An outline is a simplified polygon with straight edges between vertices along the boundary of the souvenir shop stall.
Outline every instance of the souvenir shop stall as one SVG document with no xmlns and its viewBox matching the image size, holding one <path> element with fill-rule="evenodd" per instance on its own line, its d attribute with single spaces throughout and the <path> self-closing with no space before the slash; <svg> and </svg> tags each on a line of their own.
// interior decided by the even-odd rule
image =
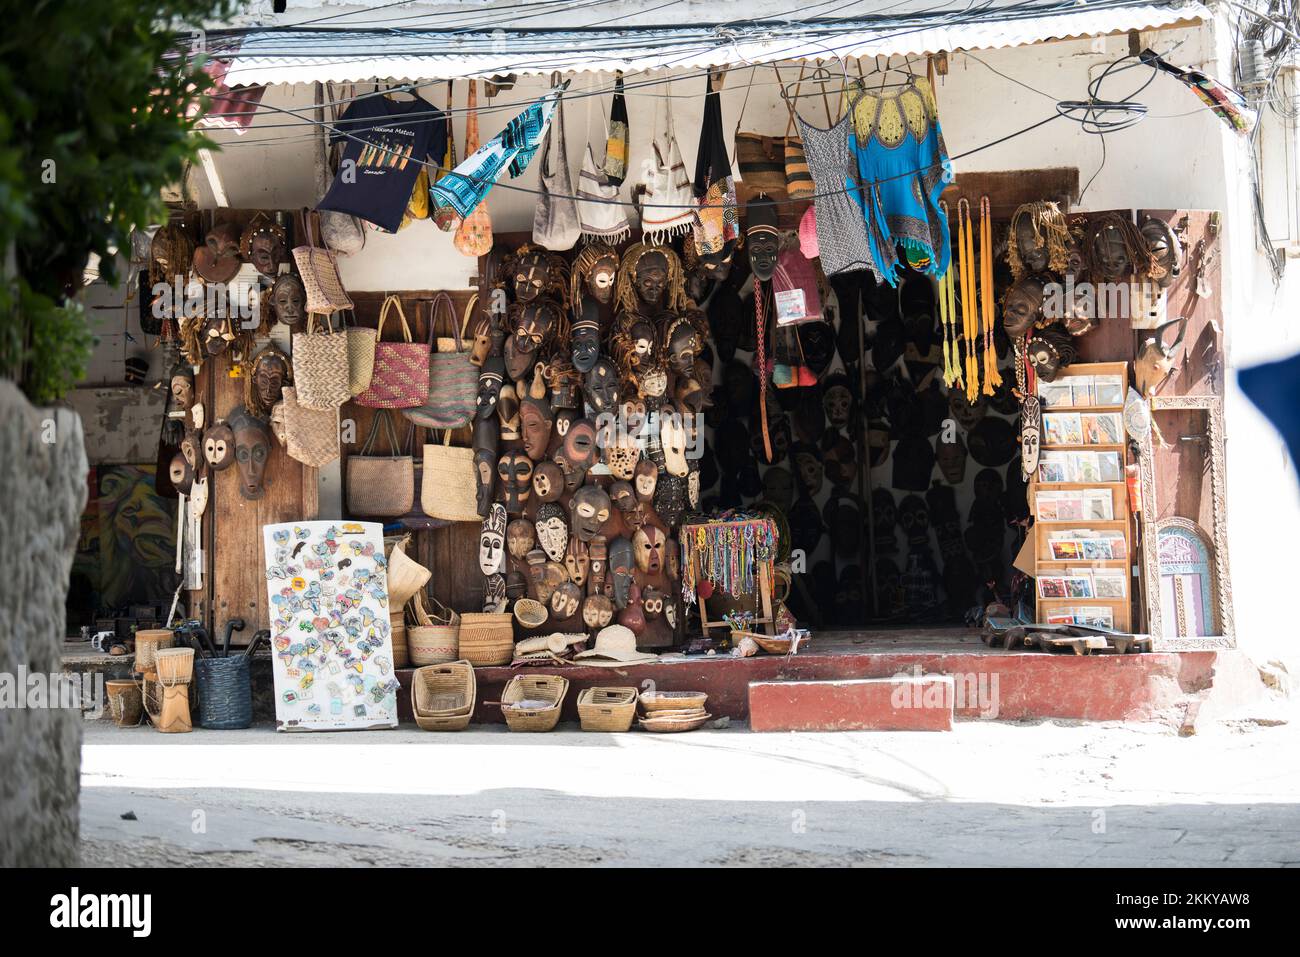
<svg viewBox="0 0 1300 957">
<path fill-rule="evenodd" d="M 1222 382 L 1216 333 L 1217 216 L 1177 209 L 1071 212 L 1077 169 L 961 174 L 951 162 L 931 73 L 844 71 L 798 63 L 775 69 L 786 135 L 751 132 L 721 108 L 725 69 L 708 73 L 695 161 L 682 156 L 667 96 L 650 116 L 630 116 L 618 76 L 604 136 L 570 148 L 564 79 L 481 138 L 477 98 L 511 89 L 512 77 L 448 82 L 444 102 L 328 88 L 339 107 L 330 126 L 329 185 L 313 210 L 179 210 L 152 238 L 139 304 L 170 364 L 158 479 L 178 494 L 177 568 L 184 578 L 163 629 L 140 635 L 180 645 L 145 653 L 144 708 L 164 730 L 184 729 L 171 657 L 193 657 L 195 682 L 242 684 L 258 644 L 269 648 L 280 728 L 386 727 L 398 721 L 398 696 L 422 728 L 456 729 L 493 707 L 518 731 L 553 728 L 578 671 L 689 657 L 794 656 L 846 629 L 864 637 L 893 627 L 983 628 L 990 643 L 1058 651 L 1143 651 L 1150 637 L 1226 634 L 1224 541 L 1214 539 L 1222 470 L 1212 426 L 1201 433 L 1218 470 L 1202 496 L 1183 453 L 1197 421 L 1215 422 L 1213 395 Z M 350 292 L 339 264 L 381 233 L 398 236 L 423 219 L 450 236 L 477 275 L 471 288 Z M 663 730 L 699 728 L 709 719 L 705 697 L 689 688 L 646 695 L 612 681 L 584 684 L 577 702 L 584 727 Z M 532 231 L 495 231 L 491 190 L 532 171 L 536 185 Z M 480 702 L 483 669 L 515 667 L 494 703 Z M 323 514 L 319 486 L 332 469 L 341 483 L 339 513 Z M 1195 513 L 1157 529 L 1157 493 Z M 654 161 L 629 169 L 629 138 L 650 137 Z M 159 288 L 186 289 L 184 311 L 159 302 Z M 199 687 L 199 710 L 222 695 Z"/>
</svg>

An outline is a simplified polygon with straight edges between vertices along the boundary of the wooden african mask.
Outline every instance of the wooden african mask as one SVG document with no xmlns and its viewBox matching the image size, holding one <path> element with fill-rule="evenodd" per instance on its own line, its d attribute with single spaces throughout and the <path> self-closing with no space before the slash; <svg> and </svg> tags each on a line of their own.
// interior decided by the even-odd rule
<svg viewBox="0 0 1300 957">
<path fill-rule="evenodd" d="M 567 550 L 569 538 L 569 531 L 565 510 L 559 503 L 550 502 L 541 504 L 537 510 L 535 524 L 537 542 L 551 561 L 562 561 Z"/>
<path fill-rule="evenodd" d="M 538 399 L 528 395 L 520 401 L 520 416 L 525 452 L 532 461 L 539 462 L 544 458 L 550 441 L 553 423 L 553 413 L 551 407 L 545 398 Z"/>
<path fill-rule="evenodd" d="M 505 611 L 509 597 L 509 589 L 506 576 L 500 573 L 496 573 L 485 577 L 483 612 L 491 614 L 499 614 Z"/>
<path fill-rule="evenodd" d="M 612 577 L 614 588 L 614 603 L 620 609 L 626 608 L 630 597 L 630 590 L 633 582 L 634 556 L 632 544 L 627 538 L 617 537 L 609 545 L 609 573 Z"/>
<path fill-rule="evenodd" d="M 1156 328 L 1144 341 L 1134 365 L 1135 378 L 1140 395 L 1146 399 L 1155 394 L 1177 367 L 1179 359 L 1178 354 L 1185 338 L 1187 318 L 1179 318 L 1168 322 Z M 1172 327 L 1177 327 L 1177 335 L 1172 343 L 1166 343 L 1166 333 Z"/>
<path fill-rule="evenodd" d="M 669 367 L 679 376 L 687 376 L 693 374 L 695 362 L 702 345 L 698 331 L 688 319 L 679 318 L 670 325 L 666 337 Z"/>
<path fill-rule="evenodd" d="M 251 263 L 260 274 L 272 278 L 277 276 L 280 264 L 284 261 L 285 255 L 286 238 L 284 230 L 277 224 L 260 214 L 250 223 L 241 238 L 241 252 L 244 258 Z"/>
<path fill-rule="evenodd" d="M 658 478 L 658 469 L 652 462 L 645 460 L 638 463 L 635 471 L 634 486 L 638 499 L 645 504 L 653 500 Z"/>
<path fill-rule="evenodd" d="M 557 586 L 550 596 L 550 610 L 555 620 L 561 621 L 573 618 L 578 614 L 583 599 L 582 592 L 578 585 L 571 581 L 564 581 Z"/>
<path fill-rule="evenodd" d="M 289 359 L 276 345 L 269 345 L 253 359 L 251 366 L 251 396 L 255 403 L 249 410 L 260 417 L 269 416 L 271 410 L 283 397 L 283 386 L 291 379 L 291 369 Z"/>
<path fill-rule="evenodd" d="M 656 526 L 646 525 L 637 530 L 633 538 L 633 547 L 636 566 L 641 572 L 648 574 L 658 574 L 662 568 L 664 556 L 664 535 Z"/>
<path fill-rule="evenodd" d="M 646 625 L 641 600 L 641 591 L 639 585 L 633 580 L 629 587 L 627 600 L 625 605 L 618 615 L 618 623 L 632 631 L 635 635 L 639 636 L 644 632 Z"/>
<path fill-rule="evenodd" d="M 1031 330 L 1037 321 L 1042 318 L 1042 312 L 1045 296 L 1044 282 L 1038 277 L 1027 274 L 1008 288 L 1003 300 L 1002 319 L 1004 328 L 1008 336 L 1014 339 L 1022 337 Z"/>
<path fill-rule="evenodd" d="M 201 435 L 195 430 L 187 430 L 184 434 L 180 446 L 180 451 L 191 470 L 197 473 L 203 460 L 201 455 L 202 439 Z"/>
<path fill-rule="evenodd" d="M 505 369 L 504 359 L 499 355 L 488 355 L 481 368 L 476 403 L 476 415 L 480 420 L 495 413 L 497 403 L 504 383 Z"/>
<path fill-rule="evenodd" d="M 482 524 L 479 545 L 479 561 L 480 569 L 485 576 L 495 575 L 503 570 L 505 563 L 504 547 L 507 521 L 505 506 L 494 502 Z"/>
<path fill-rule="evenodd" d="M 497 464 L 497 475 L 500 481 L 506 510 L 509 514 L 522 514 L 530 496 L 533 464 L 523 451 L 511 451 L 503 454 Z"/>
<path fill-rule="evenodd" d="M 265 470 L 270 451 L 271 434 L 267 422 L 250 414 L 243 406 L 237 406 L 227 419 L 235 438 L 235 458 L 240 477 L 240 495 L 247 500 L 260 500 L 265 494 Z"/>
<path fill-rule="evenodd" d="M 301 281 L 296 275 L 286 274 L 279 277 L 272 286 L 270 298 L 272 310 L 277 320 L 291 327 L 296 326 L 301 323 L 305 315 L 305 290 Z"/>
<path fill-rule="evenodd" d="M 570 537 L 565 556 L 565 567 L 571 581 L 580 586 L 585 585 L 588 574 L 590 558 L 588 544 L 575 537 Z"/>
<path fill-rule="evenodd" d="M 1025 397 L 1022 403 L 1020 444 L 1021 448 L 1021 474 L 1027 479 L 1036 472 L 1039 464 L 1042 426 L 1042 415 L 1041 402 L 1037 396 L 1031 395 Z"/>
<path fill-rule="evenodd" d="M 194 479 L 194 473 L 193 469 L 186 460 L 183 454 L 178 452 L 172 457 L 169 467 L 168 474 L 172 484 L 180 494 L 189 496 Z"/>
<path fill-rule="evenodd" d="M 535 537 L 534 524 L 521 517 L 509 522 L 506 531 L 506 540 L 509 553 L 512 557 L 522 561 L 535 546 Z"/>
<path fill-rule="evenodd" d="M 497 454 L 493 449 L 481 448 L 474 451 L 474 463 L 476 487 L 476 505 L 478 513 L 483 517 L 487 517 L 495 492 L 497 461 Z"/>
<path fill-rule="evenodd" d="M 650 249 L 641 255 L 636 264 L 634 277 L 637 296 L 641 303 L 651 307 L 660 305 L 663 301 L 669 278 L 669 263 L 666 255 L 661 251 Z"/>
<path fill-rule="evenodd" d="M 222 471 L 234 464 L 235 444 L 233 431 L 223 420 L 216 423 L 203 434 L 203 456 L 208 466 L 215 471 Z"/>
<path fill-rule="evenodd" d="M 683 478 L 688 474 L 689 468 L 686 456 L 686 432 L 682 416 L 669 406 L 660 411 L 660 441 L 665 461 L 665 469 L 669 475 Z"/>
<path fill-rule="evenodd" d="M 573 366 L 579 373 L 587 374 L 595 364 L 599 356 L 601 327 L 598 316 L 599 308 L 595 302 L 586 302 L 584 306 L 583 318 L 573 324 L 571 331 L 571 358 Z"/>
<path fill-rule="evenodd" d="M 194 395 L 195 385 L 193 373 L 186 367 L 178 367 L 173 373 L 170 379 L 171 402 L 167 417 L 181 419 L 185 418 L 194 401 Z"/>
<path fill-rule="evenodd" d="M 233 222 L 215 225 L 205 238 L 205 244 L 195 250 L 193 261 L 194 270 L 208 283 L 222 284 L 230 282 L 236 275 L 240 267 L 240 232 Z"/>
<path fill-rule="evenodd" d="M 503 440 L 512 441 L 519 439 L 520 415 L 520 405 L 514 383 L 507 382 L 502 387 L 499 394 L 497 405 L 497 414 L 500 425 L 500 435 Z"/>
<path fill-rule="evenodd" d="M 569 505 L 572 527 L 578 538 L 585 542 L 592 542 L 610 516 L 611 504 L 608 494 L 597 485 L 584 485 L 573 494 Z"/>
<path fill-rule="evenodd" d="M 535 249 L 518 256 L 515 262 L 513 285 L 516 301 L 520 303 L 530 302 L 540 297 L 548 282 L 549 267 L 546 252 Z"/>
<path fill-rule="evenodd" d="M 596 413 L 611 412 L 617 409 L 619 400 L 619 373 L 611 360 L 602 357 L 598 359 L 584 378 L 584 394 L 588 403 Z"/>
<path fill-rule="evenodd" d="M 563 471 L 559 465 L 551 461 L 547 461 L 536 464 L 532 478 L 533 490 L 539 501 L 544 503 L 557 501 L 565 491 L 565 479 Z"/>
<path fill-rule="evenodd" d="M 607 626 L 612 622 L 614 609 L 613 604 L 608 597 L 601 595 L 589 595 L 583 602 L 582 611 L 584 625 L 590 630 L 598 630 Z"/>
</svg>

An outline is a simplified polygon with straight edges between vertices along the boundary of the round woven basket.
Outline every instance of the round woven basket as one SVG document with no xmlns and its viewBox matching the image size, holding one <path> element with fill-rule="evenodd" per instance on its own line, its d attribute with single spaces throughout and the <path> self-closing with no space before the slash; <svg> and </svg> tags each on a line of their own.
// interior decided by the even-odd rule
<svg viewBox="0 0 1300 957">
<path fill-rule="evenodd" d="M 477 667 L 506 665 L 512 661 L 514 649 L 513 616 L 508 613 L 463 613 L 461 617 L 459 637 L 459 651 L 462 659 Z"/>
<path fill-rule="evenodd" d="M 520 598 L 514 604 L 513 613 L 515 618 L 522 630 L 527 631 L 538 628 L 546 623 L 549 613 L 547 607 L 537 600 L 526 598 Z"/>
</svg>

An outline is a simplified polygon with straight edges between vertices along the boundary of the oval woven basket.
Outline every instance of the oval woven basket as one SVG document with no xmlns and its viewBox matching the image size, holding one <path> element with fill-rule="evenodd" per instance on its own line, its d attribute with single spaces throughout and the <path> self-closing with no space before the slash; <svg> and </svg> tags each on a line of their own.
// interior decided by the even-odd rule
<svg viewBox="0 0 1300 957">
<path fill-rule="evenodd" d="M 462 613 L 459 634 L 459 651 L 462 658 L 477 667 L 508 665 L 513 659 L 514 646 L 513 633 L 513 616 L 508 613 Z"/>
<path fill-rule="evenodd" d="M 464 729 L 470 722 L 476 701 L 477 688 L 474 670 L 470 662 L 460 660 L 446 663 L 417 668 L 412 677 L 412 709 L 417 725 L 425 731 L 452 731 Z"/>
<path fill-rule="evenodd" d="M 706 693 L 689 691 L 657 691 L 640 693 L 640 703 L 643 710 L 648 714 L 660 711 L 667 711 L 687 709 L 703 709 L 708 697 Z"/>
</svg>

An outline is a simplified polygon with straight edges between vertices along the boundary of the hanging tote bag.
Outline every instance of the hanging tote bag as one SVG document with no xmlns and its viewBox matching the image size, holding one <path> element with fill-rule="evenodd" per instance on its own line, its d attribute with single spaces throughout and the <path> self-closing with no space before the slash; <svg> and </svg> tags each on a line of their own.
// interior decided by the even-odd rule
<svg viewBox="0 0 1300 957">
<path fill-rule="evenodd" d="M 443 444 L 426 443 L 423 448 L 423 469 L 421 489 L 421 505 L 425 513 L 431 517 L 447 521 L 482 522 L 477 507 L 473 449 L 450 446 L 450 431 L 446 431 Z"/>
<path fill-rule="evenodd" d="M 304 235 L 308 244 L 293 248 L 293 256 L 305 289 L 307 313 L 328 315 L 340 310 L 353 308 L 353 303 L 346 293 L 339 275 L 333 250 L 315 245 L 312 224 L 314 216 L 310 211 L 303 211 Z"/>
<path fill-rule="evenodd" d="M 560 251 L 571 249 L 581 236 L 581 226 L 568 158 L 565 131 L 563 97 L 557 101 L 553 120 L 544 139 L 540 157 L 541 166 L 539 175 L 540 191 L 535 208 L 533 241 L 549 250 Z M 552 78 L 553 85 L 558 84 L 559 77 L 556 73 Z"/>
<path fill-rule="evenodd" d="M 788 198 L 792 200 L 804 200 L 813 199 L 816 191 L 801 138 L 796 134 L 793 110 L 791 112 L 784 141 L 784 167 L 786 191 Z M 799 79 L 795 86 L 794 101 L 798 101 L 805 70 L 801 65 Z M 780 83 L 780 74 L 774 63 L 773 68 Z"/>
<path fill-rule="evenodd" d="M 365 517 L 390 517 L 403 515 L 410 510 L 414 500 L 414 464 L 411 454 L 402 454 L 390 414 L 387 410 L 380 410 L 375 414 L 369 434 L 358 454 L 349 456 L 347 463 L 347 507 L 350 515 Z M 372 455 L 375 442 L 381 426 L 386 433 L 391 451 L 388 456 Z"/>
<path fill-rule="evenodd" d="M 458 428 L 469 424 L 475 412 L 479 370 L 472 364 L 471 345 L 465 338 L 472 310 L 472 303 L 466 308 L 462 322 L 457 329 L 452 300 L 446 293 L 439 293 L 432 305 L 429 336 L 434 337 L 440 310 L 450 322 L 453 337 L 438 337 L 434 340 L 434 352 L 429 358 L 429 395 L 422 405 L 401 410 L 406 418 L 426 428 Z"/>
<path fill-rule="evenodd" d="M 351 395 L 355 396 L 363 392 L 368 388 L 372 378 L 377 334 L 377 329 L 357 326 L 355 320 L 355 314 L 352 314 L 352 325 L 346 327 L 348 364 L 349 368 L 349 388 Z"/>
<path fill-rule="evenodd" d="M 427 344 L 413 342 L 411 332 L 399 298 L 390 294 L 383 303 L 376 332 L 375 355 L 371 382 L 365 391 L 356 396 L 356 403 L 368 408 L 400 409 L 421 405 L 427 400 L 429 387 L 429 364 L 430 352 Z M 382 342 L 383 328 L 388 315 L 395 310 L 400 320 L 404 342 Z"/>
<path fill-rule="evenodd" d="M 286 386 L 283 390 L 282 407 L 284 442 L 287 454 L 298 462 L 311 467 L 320 467 L 340 458 L 339 416 L 337 407 L 327 410 L 315 410 L 304 407 L 297 400 L 295 388 Z"/>
<path fill-rule="evenodd" d="M 308 313 L 304 332 L 292 335 L 292 363 L 298 403 L 306 408 L 322 411 L 335 410 L 351 397 L 347 335 L 329 332 L 327 320 Z M 313 326 L 317 321 L 326 327 L 325 331 L 313 333 Z"/>
<path fill-rule="evenodd" d="M 485 198 L 461 221 L 454 234 L 453 245 L 464 255 L 476 258 L 489 254 L 493 245 L 492 223 Z M 477 80 L 470 80 L 466 118 L 466 156 L 472 156 L 480 147 L 476 100 Z"/>
<path fill-rule="evenodd" d="M 736 133 L 735 149 L 741 180 L 755 193 L 764 193 L 774 198 L 784 196 L 786 188 L 784 138 L 754 133 Z"/>
</svg>

